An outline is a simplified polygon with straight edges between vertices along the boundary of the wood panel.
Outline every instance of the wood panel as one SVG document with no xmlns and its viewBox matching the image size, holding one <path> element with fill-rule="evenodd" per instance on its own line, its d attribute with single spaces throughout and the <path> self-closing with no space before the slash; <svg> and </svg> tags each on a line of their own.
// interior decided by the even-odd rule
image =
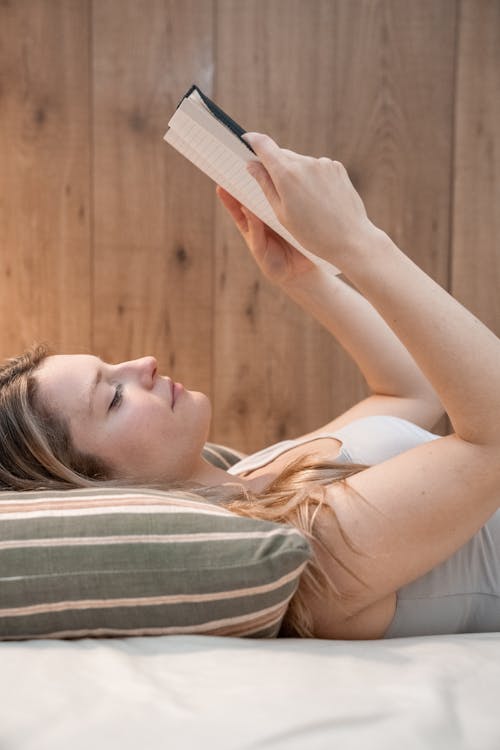
<svg viewBox="0 0 500 750">
<path fill-rule="evenodd" d="M 111 362 L 154 352 L 163 371 L 212 397 L 214 418 L 210 438 L 250 451 L 319 426 L 367 393 L 361 375 L 328 333 L 263 280 L 215 195 L 213 184 L 162 140 L 169 119 L 182 93 L 195 81 L 246 128 L 270 133 L 281 145 L 301 152 L 338 158 L 345 164 L 373 219 L 422 267 L 459 298 L 495 331 L 500 333 L 500 254 L 498 250 L 500 190 L 500 4 L 494 0 L 313 0 L 146 0 L 1 0 L 0 7 L 0 311 L 2 318 L 0 356 L 10 356 L 40 338 L 65 351 L 93 351 Z"/>
<path fill-rule="evenodd" d="M 389 234 L 399 247 L 443 287 L 448 288 L 451 262 L 451 194 L 454 96 L 457 23 L 457 5 L 455 0 L 423 0 L 416 4 L 408 0 L 363 0 L 354 4 L 343 1 L 338 5 L 336 48 L 336 83 L 341 94 L 336 100 L 332 121 L 337 129 L 344 161 L 355 186 L 363 197 L 370 217 Z M 446 434 L 450 431 L 450 422 L 445 416 L 434 429 L 437 433 Z"/>
<path fill-rule="evenodd" d="M 445 285 L 448 279 L 451 152 L 456 6 L 453 0 L 425 0 L 421 3 L 332 0 L 305 3 L 295 0 L 244 2 L 217 0 L 217 101 L 247 129 L 268 132 L 280 145 L 317 156 L 324 154 L 344 162 L 371 215 L 425 270 Z M 249 452 L 280 439 L 292 437 L 323 424 L 367 393 L 357 369 L 329 335 L 280 293 L 263 281 L 223 209 L 217 209 L 216 241 L 217 265 L 216 320 L 215 437 Z"/>
<path fill-rule="evenodd" d="M 146 13 L 143 4 L 132 0 L 100 0 L 93 4 L 94 158 L 94 299 L 93 340 L 95 352 L 106 361 L 119 361 L 148 354 L 158 356 L 161 371 L 195 389 L 210 393 L 212 370 L 212 225 L 213 203 L 209 180 L 162 140 L 169 120 L 183 92 L 195 81 L 210 94 L 212 87 L 212 2 L 148 0 Z"/>
<path fill-rule="evenodd" d="M 4 0 L 0 5 L 0 311 L 1 320 L 0 357 L 12 356 L 36 341 L 45 340 L 61 351 L 87 350 L 90 342 L 89 196 L 88 82 L 88 3 L 77 0 Z"/>
<path fill-rule="evenodd" d="M 453 222 L 453 294 L 458 299 L 498 335 L 500 335 L 500 92 L 500 4 L 495 0 L 480 0 L 473 2 L 469 0 L 461 3 L 461 18 L 457 72 L 455 186 Z"/>
</svg>

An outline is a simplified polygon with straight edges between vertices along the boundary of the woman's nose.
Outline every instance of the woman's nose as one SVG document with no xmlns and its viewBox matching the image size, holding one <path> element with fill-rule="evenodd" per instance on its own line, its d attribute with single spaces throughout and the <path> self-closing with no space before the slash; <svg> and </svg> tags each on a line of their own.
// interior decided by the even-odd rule
<svg viewBox="0 0 500 750">
<path fill-rule="evenodd" d="M 152 388 L 156 380 L 158 365 L 156 358 L 152 356 L 147 356 L 139 359 L 139 367 L 141 380 L 144 386 L 148 388 Z"/>
<path fill-rule="evenodd" d="M 137 378 L 141 386 L 149 389 L 153 387 L 157 377 L 158 364 L 156 358 L 152 356 L 146 356 L 123 364 L 122 367 L 128 368 L 129 373 Z"/>
</svg>

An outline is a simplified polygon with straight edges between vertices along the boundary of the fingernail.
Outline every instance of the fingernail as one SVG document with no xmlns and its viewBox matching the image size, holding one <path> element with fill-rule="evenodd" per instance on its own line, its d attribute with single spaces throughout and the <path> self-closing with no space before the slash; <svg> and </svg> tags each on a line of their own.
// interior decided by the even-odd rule
<svg viewBox="0 0 500 750">
<path fill-rule="evenodd" d="M 251 146 L 251 142 L 254 137 L 254 136 L 258 135 L 257 133 L 253 132 L 248 132 L 242 135 L 242 137 L 243 139 L 247 140 L 250 144 Z"/>
</svg>

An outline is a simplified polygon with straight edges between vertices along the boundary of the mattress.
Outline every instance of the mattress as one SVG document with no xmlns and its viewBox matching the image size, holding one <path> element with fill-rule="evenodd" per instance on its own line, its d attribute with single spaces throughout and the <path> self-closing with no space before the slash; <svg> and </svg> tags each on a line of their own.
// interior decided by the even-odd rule
<svg viewBox="0 0 500 750">
<path fill-rule="evenodd" d="M 174 636 L 119 639 L 44 640 L 0 643 L 0 750 L 144 750 L 151 748 L 222 750 L 276 750 L 391 749 L 499 750 L 500 746 L 500 634 L 486 633 L 407 638 L 373 641 L 337 641 L 292 639 L 260 640 L 199 636 Z"/>
</svg>

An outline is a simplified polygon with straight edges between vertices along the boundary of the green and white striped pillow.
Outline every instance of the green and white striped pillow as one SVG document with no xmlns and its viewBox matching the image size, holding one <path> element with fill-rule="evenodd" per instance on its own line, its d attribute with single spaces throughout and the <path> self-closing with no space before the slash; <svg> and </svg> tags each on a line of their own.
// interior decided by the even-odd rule
<svg viewBox="0 0 500 750">
<path fill-rule="evenodd" d="M 172 493 L 153 490 L 109 488 L 60 492 L 21 492 L 0 494 L 0 639 L 68 638 L 178 634 L 196 634 L 269 638 L 277 636 L 289 602 L 298 587 L 300 576 L 312 554 L 308 540 L 294 527 L 237 516 L 221 507 Z"/>
<path fill-rule="evenodd" d="M 246 455 L 224 445 L 208 442 L 204 445 L 202 454 L 205 459 L 214 465 L 220 468 L 226 469 L 233 465 L 246 456 Z"/>
</svg>

